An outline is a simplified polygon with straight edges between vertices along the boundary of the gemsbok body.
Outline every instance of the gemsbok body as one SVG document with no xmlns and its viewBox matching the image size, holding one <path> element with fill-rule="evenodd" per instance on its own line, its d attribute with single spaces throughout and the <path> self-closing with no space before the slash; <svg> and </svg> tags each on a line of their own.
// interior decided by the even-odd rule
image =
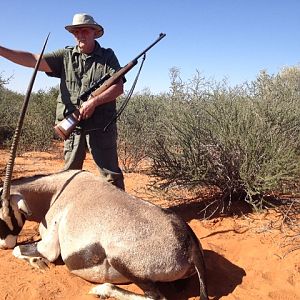
<svg viewBox="0 0 300 300">
<path fill-rule="evenodd" d="M 161 208 L 148 202 L 132 196 L 109 183 L 103 178 L 86 171 L 72 170 L 45 176 L 40 175 L 26 178 L 17 179 L 11 182 L 9 209 L 9 217 L 4 218 L 2 212 L 3 208 L 1 201 L 0 218 L 0 248 L 14 248 L 13 253 L 16 257 L 27 260 L 34 266 L 41 267 L 48 261 L 53 262 L 60 256 L 70 272 L 94 283 L 102 283 L 92 288 L 90 292 L 103 298 L 113 297 L 117 299 L 128 299 L 132 300 L 145 299 L 166 299 L 157 288 L 156 282 L 170 282 L 189 277 L 197 272 L 200 284 L 200 300 L 208 300 L 205 279 L 205 269 L 202 249 L 200 243 L 191 229 L 181 218 L 169 210 Z M 40 223 L 40 229 L 41 240 L 35 243 L 16 246 L 16 239 L 26 219 Z M 133 282 L 144 291 L 144 295 L 139 295 L 126 291 L 114 285 Z"/>
</svg>

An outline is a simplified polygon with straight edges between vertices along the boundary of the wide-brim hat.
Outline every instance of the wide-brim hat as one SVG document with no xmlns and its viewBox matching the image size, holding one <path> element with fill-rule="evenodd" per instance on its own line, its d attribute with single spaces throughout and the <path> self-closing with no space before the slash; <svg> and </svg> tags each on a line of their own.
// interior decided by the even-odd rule
<svg viewBox="0 0 300 300">
<path fill-rule="evenodd" d="M 87 14 L 83 13 L 79 13 L 74 15 L 72 24 L 70 25 L 65 26 L 65 29 L 72 33 L 73 33 L 76 28 L 85 27 L 93 28 L 95 31 L 95 38 L 98 38 L 102 36 L 104 32 L 104 31 L 103 27 L 96 22 L 95 21 L 93 17 Z"/>
</svg>

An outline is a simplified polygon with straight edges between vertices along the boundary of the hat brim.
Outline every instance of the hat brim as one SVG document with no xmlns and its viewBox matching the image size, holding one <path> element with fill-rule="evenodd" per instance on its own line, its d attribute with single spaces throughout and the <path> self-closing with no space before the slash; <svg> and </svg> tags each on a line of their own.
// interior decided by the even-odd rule
<svg viewBox="0 0 300 300">
<path fill-rule="evenodd" d="M 81 24 L 77 25 L 69 25 L 65 26 L 65 29 L 71 33 L 73 34 L 75 30 L 75 29 L 80 28 L 93 28 L 95 31 L 95 38 L 99 38 L 103 35 L 104 31 L 103 27 L 99 25 L 89 24 Z"/>
</svg>

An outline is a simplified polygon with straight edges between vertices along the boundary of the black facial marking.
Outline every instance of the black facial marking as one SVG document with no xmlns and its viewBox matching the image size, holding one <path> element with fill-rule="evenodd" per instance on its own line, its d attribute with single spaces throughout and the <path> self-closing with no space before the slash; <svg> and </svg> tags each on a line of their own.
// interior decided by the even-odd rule
<svg viewBox="0 0 300 300">
<path fill-rule="evenodd" d="M 13 230 L 10 230 L 10 229 L 6 223 L 7 222 L 3 221 L 0 217 L 0 239 L 5 239 L 8 235 L 12 235 L 17 236 L 20 232 L 22 228 L 22 227 L 19 226 L 16 218 L 10 205 L 9 208 L 9 215 L 11 219 L 13 227 Z M 0 209 L 2 209 L 2 201 L 0 201 Z M 23 224 L 25 220 L 22 215 L 23 222 Z"/>
<path fill-rule="evenodd" d="M 10 233 L 11 235 L 11 230 L 10 230 L 5 222 L 1 219 L 0 220 L 0 239 L 4 240 Z"/>
<path fill-rule="evenodd" d="M 74 253 L 65 259 L 64 261 L 67 267 L 71 270 L 78 270 L 82 269 L 89 268 L 102 264 L 106 257 L 106 255 L 105 251 L 99 243 L 95 243 L 91 245 L 90 245 L 83 249 Z"/>
</svg>

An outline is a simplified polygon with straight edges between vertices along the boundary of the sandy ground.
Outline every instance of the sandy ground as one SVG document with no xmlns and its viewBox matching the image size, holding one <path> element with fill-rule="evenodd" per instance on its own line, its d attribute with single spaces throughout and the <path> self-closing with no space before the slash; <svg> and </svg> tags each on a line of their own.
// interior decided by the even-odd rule
<svg viewBox="0 0 300 300">
<path fill-rule="evenodd" d="M 300 299 L 300 253 L 299 244 L 295 243 L 296 233 L 281 225 L 282 220 L 276 213 L 271 211 L 262 213 L 247 213 L 240 208 L 236 209 L 236 213 L 231 216 L 219 216 L 210 220 L 202 220 L 198 213 L 200 205 L 199 201 L 167 201 L 156 196 L 150 197 L 145 188 L 150 179 L 144 174 L 125 174 L 125 180 L 127 191 L 132 194 L 149 199 L 157 204 L 174 210 L 184 218 L 190 225 L 203 245 L 207 269 L 208 288 L 210 299 L 237 299 L 248 300 L 259 299 L 290 300 Z M 70 274 L 63 263 L 52 264 L 45 272 L 34 269 L 25 262 L 14 258 L 11 250 L 0 250 L 0 300 L 31 299 L 72 299 L 77 300 L 96 299 L 88 294 L 88 290 L 95 285 Z M 49 153 L 32 152 L 22 154 L 16 161 L 14 177 L 53 172 L 58 171 L 62 166 L 61 149 L 54 149 Z M 182 291 L 178 292 L 173 286 L 161 286 L 170 300 L 198 299 L 198 282 L 195 276 L 183 283 Z M 20 234 L 19 242 L 37 240 L 39 237 L 37 232 L 38 224 L 29 221 Z M 0 169 L 2 180 L 8 153 L 4 151 L 0 151 Z M 83 168 L 93 172 L 97 172 L 89 156 Z M 130 291 L 141 292 L 134 284 L 122 286 Z"/>
</svg>

